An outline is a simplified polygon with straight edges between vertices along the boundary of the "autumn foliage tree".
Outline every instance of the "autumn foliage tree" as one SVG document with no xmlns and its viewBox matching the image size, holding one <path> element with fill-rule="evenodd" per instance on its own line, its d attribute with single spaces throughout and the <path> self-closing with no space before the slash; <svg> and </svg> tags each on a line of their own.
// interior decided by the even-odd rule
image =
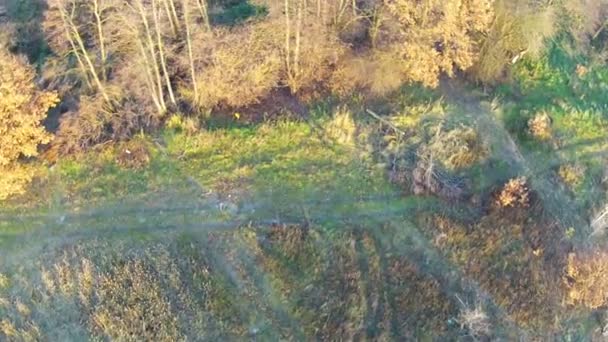
<svg viewBox="0 0 608 342">
<path fill-rule="evenodd" d="M 465 70 L 472 66 L 477 59 L 479 52 L 476 41 L 481 35 L 487 32 L 493 20 L 493 1 L 487 0 L 427 0 L 423 1 L 413 0 L 388 0 L 386 5 L 390 13 L 395 17 L 399 24 L 401 42 L 394 52 L 402 57 L 401 67 L 409 81 L 420 82 L 426 86 L 435 87 L 438 83 L 438 78 L 442 72 L 452 77 L 457 70 Z"/>
<path fill-rule="evenodd" d="M 346 96 L 356 90 L 363 90 L 373 96 L 389 93 L 408 83 L 418 83 L 428 87 L 437 87 L 442 76 L 454 77 L 461 71 L 471 72 L 479 81 L 490 82 L 499 79 L 515 57 L 543 51 L 546 39 L 555 33 L 556 3 L 591 3 L 586 0 L 563 0 L 552 2 L 532 0 L 312 0 L 265 0 L 233 1 L 177 0 L 45 0 L 48 6 L 42 25 L 53 54 L 47 57 L 42 72 L 48 89 L 57 90 L 63 99 L 59 129 L 52 145 L 57 155 L 81 152 L 98 143 L 128 139 L 136 132 L 158 128 L 160 123 L 178 113 L 195 117 L 219 109 L 241 109 L 264 101 L 280 90 L 288 90 L 291 97 L 307 100 L 328 92 Z M 217 20 L 235 4 L 265 9 L 247 18 L 228 23 Z M 601 32 L 604 17 L 598 14 L 586 31 Z M 598 7 L 588 4 L 589 11 Z"/>
<path fill-rule="evenodd" d="M 4 46 L 0 46 L 0 175 L 0 201 L 12 195 L 23 193 L 25 187 L 33 177 L 33 171 L 20 159 L 37 156 L 39 144 L 48 143 L 51 139 L 51 135 L 47 133 L 41 123 L 46 116 L 48 110 L 57 104 L 58 99 L 55 93 L 38 90 L 34 82 L 35 72 L 24 60 L 7 52 Z"/>
<path fill-rule="evenodd" d="M 387 0 L 383 1 L 372 1 L 364 8 L 358 7 L 360 17 L 364 18 L 363 22 L 372 48 L 365 55 L 359 52 L 353 53 L 341 60 L 331 81 L 332 88 L 342 93 L 356 87 L 368 89 L 377 94 L 383 94 L 396 89 L 404 83 L 419 83 L 428 87 L 436 87 L 442 74 L 453 78 L 457 72 L 466 70 L 473 66 L 478 60 L 480 52 L 478 42 L 489 30 L 494 19 L 493 1 L 487 0 Z"/>
</svg>

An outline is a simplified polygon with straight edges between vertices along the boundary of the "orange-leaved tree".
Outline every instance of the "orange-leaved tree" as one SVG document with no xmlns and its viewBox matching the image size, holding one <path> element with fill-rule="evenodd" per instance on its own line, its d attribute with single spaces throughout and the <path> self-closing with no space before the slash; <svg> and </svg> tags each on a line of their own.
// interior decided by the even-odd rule
<svg viewBox="0 0 608 342">
<path fill-rule="evenodd" d="M 57 104 L 58 98 L 56 94 L 38 90 L 34 82 L 35 72 L 24 59 L 11 54 L 4 46 L 0 45 L 0 200 L 4 200 L 10 196 L 24 192 L 25 187 L 31 180 L 33 176 L 33 169 L 21 161 L 21 159 L 38 155 L 38 144 L 48 143 L 51 139 L 51 135 L 42 126 L 41 121 L 46 117 L 48 110 Z"/>
<path fill-rule="evenodd" d="M 395 52 L 403 57 L 402 66 L 404 72 L 409 81 L 418 82 L 431 87 L 437 86 L 440 74 L 444 73 L 452 77 L 457 70 L 466 70 L 474 64 L 480 54 L 476 42 L 489 30 L 494 18 L 494 13 L 491 0 L 384 0 L 389 11 L 398 21 L 403 41 L 401 45 Z"/>
</svg>

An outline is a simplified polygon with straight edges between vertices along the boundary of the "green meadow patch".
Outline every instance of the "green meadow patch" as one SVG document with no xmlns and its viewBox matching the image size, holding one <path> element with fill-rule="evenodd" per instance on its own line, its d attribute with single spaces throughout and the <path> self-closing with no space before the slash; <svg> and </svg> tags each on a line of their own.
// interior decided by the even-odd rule
<svg viewBox="0 0 608 342">
<path fill-rule="evenodd" d="M 204 187 L 253 200 L 259 203 L 266 203 L 278 212 L 303 206 L 324 204 L 335 208 L 371 197 L 395 195 L 390 185 L 385 179 L 384 171 L 361 157 L 354 146 L 339 144 L 324 135 L 323 122 L 318 126 L 303 122 L 291 122 L 266 123 L 255 127 L 223 129 L 202 132 L 192 136 L 180 134 L 166 136 L 169 153 L 178 159 L 184 174 L 190 175 Z"/>
</svg>

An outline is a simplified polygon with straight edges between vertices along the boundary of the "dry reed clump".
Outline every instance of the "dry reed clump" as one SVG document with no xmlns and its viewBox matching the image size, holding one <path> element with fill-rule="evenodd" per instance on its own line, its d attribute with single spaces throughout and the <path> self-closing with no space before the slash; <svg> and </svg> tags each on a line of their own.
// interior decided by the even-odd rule
<svg viewBox="0 0 608 342">
<path fill-rule="evenodd" d="M 583 78 L 588 74 L 589 70 L 586 66 L 579 64 L 577 64 L 575 71 L 576 75 L 580 78 Z"/>
<path fill-rule="evenodd" d="M 325 133 L 328 138 L 340 144 L 350 146 L 354 145 L 357 128 L 352 113 L 347 107 L 343 106 L 338 108 L 333 117 L 325 126 Z"/>
<path fill-rule="evenodd" d="M 582 305 L 589 308 L 594 309 L 606 306 L 608 302 L 608 252 L 599 250 L 586 253 L 582 253 L 578 254 L 574 253 L 569 254 L 566 269 L 566 274 L 564 280 L 567 288 L 566 295 L 566 300 L 569 305 Z"/>
<path fill-rule="evenodd" d="M 502 208 L 515 207 L 528 207 L 530 203 L 530 192 L 527 183 L 527 179 L 524 177 L 520 177 L 509 180 L 504 186 L 498 195 L 496 202 L 497 206 Z"/>
<path fill-rule="evenodd" d="M 464 308 L 461 312 L 458 320 L 461 324 L 461 328 L 467 329 L 470 335 L 476 338 L 482 338 L 486 337 L 490 335 L 492 330 L 492 325 L 488 316 L 484 310 L 479 306 L 473 308 Z"/>
<path fill-rule="evenodd" d="M 549 140 L 552 136 L 551 123 L 552 121 L 548 114 L 543 112 L 537 114 L 528 121 L 528 128 L 530 135 L 537 139 L 542 141 Z"/>
<path fill-rule="evenodd" d="M 0 320 L 0 341 L 18 341 L 31 342 L 43 340 L 40 329 L 36 323 L 32 321 L 31 317 L 33 312 L 32 308 L 25 303 L 18 297 L 11 300 L 0 297 Z"/>
<path fill-rule="evenodd" d="M 425 147 L 424 152 L 435 161 L 439 161 L 443 166 L 452 171 L 470 167 L 483 158 L 486 154 L 486 150 L 475 129 L 465 125 L 444 132 L 439 126 L 436 133 Z"/>
<path fill-rule="evenodd" d="M 10 283 L 10 282 L 9 278 L 5 275 L 1 273 L 0 274 L 0 290 L 2 290 L 9 287 Z"/>
</svg>

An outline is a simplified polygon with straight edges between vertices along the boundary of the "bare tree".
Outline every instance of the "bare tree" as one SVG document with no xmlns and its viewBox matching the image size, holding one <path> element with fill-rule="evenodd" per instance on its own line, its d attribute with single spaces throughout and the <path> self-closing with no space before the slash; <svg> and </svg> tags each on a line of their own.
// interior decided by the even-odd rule
<svg viewBox="0 0 608 342">
<path fill-rule="evenodd" d="M 59 26 L 62 31 L 65 38 L 69 43 L 71 52 L 75 57 L 85 80 L 89 87 L 98 91 L 107 103 L 110 103 L 110 98 L 103 82 L 106 77 L 105 72 L 105 68 L 97 68 L 95 61 L 96 52 L 92 50 L 85 37 L 92 36 L 96 43 L 102 50 L 102 65 L 106 62 L 107 54 L 105 48 L 105 41 L 103 33 L 101 13 L 99 5 L 99 0 L 94 0 L 92 4 L 94 14 L 97 19 L 95 24 L 98 28 L 95 35 L 83 29 L 83 25 L 78 21 L 80 16 L 85 17 L 86 13 L 89 9 L 89 3 L 83 3 L 77 0 L 56 0 L 51 3 L 51 9 L 57 12 L 61 23 Z"/>
<path fill-rule="evenodd" d="M 197 97 L 199 92 L 198 87 L 194 61 L 192 41 L 191 35 L 190 8 L 190 0 L 182 0 L 183 11 L 184 15 L 184 25 L 186 33 L 186 43 L 188 51 L 189 66 L 191 74 L 191 78 L 195 100 L 198 101 Z M 197 0 L 197 4 L 199 1 Z"/>
</svg>

